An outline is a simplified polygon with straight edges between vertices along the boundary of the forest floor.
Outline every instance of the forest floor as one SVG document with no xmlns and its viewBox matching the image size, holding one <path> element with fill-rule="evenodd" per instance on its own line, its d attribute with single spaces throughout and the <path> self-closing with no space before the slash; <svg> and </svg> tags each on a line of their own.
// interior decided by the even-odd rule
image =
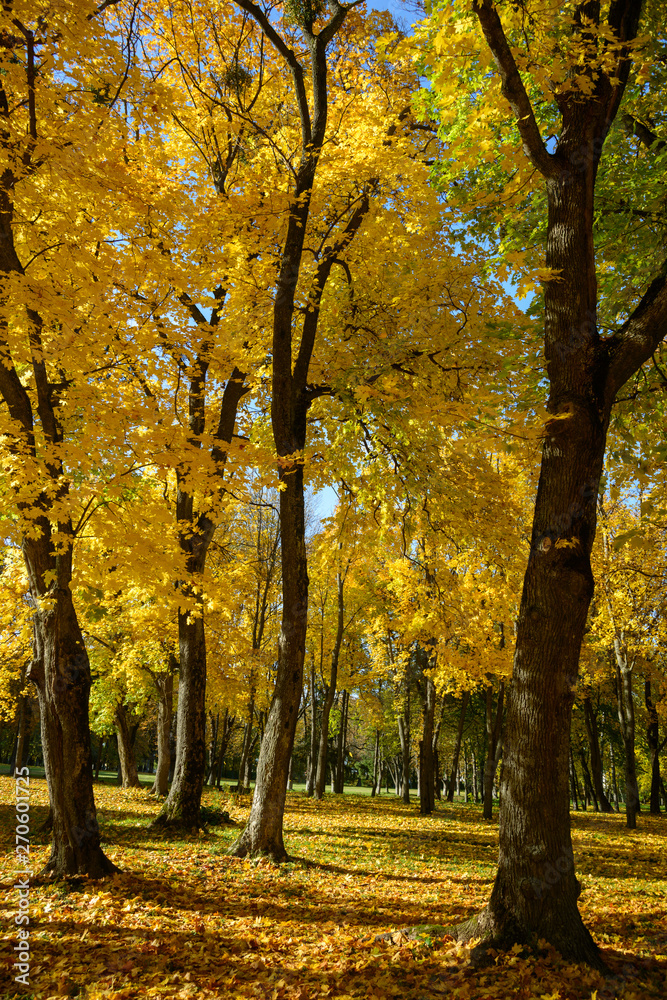
<svg viewBox="0 0 667 1000">
<path fill-rule="evenodd" d="M 2 949 L 0 953 L 0 999 L 78 997 L 82 1000 L 157 998 L 298 1000 L 368 998 L 484 1000 L 640 1000 L 667 997 L 667 817 L 640 816 L 637 831 L 626 831 L 623 816 L 573 813 L 573 840 L 578 874 L 584 886 L 579 908 L 613 974 L 611 978 L 566 962 L 546 946 L 538 954 L 501 953 L 484 969 L 470 963 L 470 949 L 450 940 L 411 942 L 399 930 L 412 925 L 456 923 L 480 909 L 490 894 L 497 855 L 497 823 L 483 822 L 479 805 L 438 805 L 435 815 L 425 818 L 392 797 L 330 796 L 319 804 L 297 792 L 288 795 L 284 835 L 293 860 L 283 865 L 227 858 L 224 854 L 239 828 L 218 826 L 196 836 L 170 840 L 146 829 L 159 807 L 146 791 L 95 786 L 105 852 L 123 871 L 112 879 L 52 885 L 35 878 L 30 882 L 30 985 L 26 988 L 13 982 L 18 892 L 14 887 L 15 793 L 13 780 L 0 776 L 0 856 L 2 863 Z M 30 785 L 31 863 L 36 874 L 48 857 L 48 838 L 36 832 L 48 813 L 45 781 L 33 780 Z M 248 816 L 249 799 L 205 790 L 206 806 L 227 810 L 240 827 Z M 390 931 L 394 937 L 376 942 L 376 936 Z"/>
</svg>

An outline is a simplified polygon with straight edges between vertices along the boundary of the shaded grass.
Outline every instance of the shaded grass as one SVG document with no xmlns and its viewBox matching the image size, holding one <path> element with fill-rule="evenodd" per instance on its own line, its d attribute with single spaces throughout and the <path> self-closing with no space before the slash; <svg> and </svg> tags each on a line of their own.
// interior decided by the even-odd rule
<svg viewBox="0 0 667 1000">
<path fill-rule="evenodd" d="M 290 792 L 285 817 L 285 840 L 293 860 L 283 865 L 228 858 L 224 853 L 239 831 L 219 826 L 202 835 L 168 837 L 147 828 L 160 806 L 144 790 L 95 787 L 105 853 L 124 870 L 120 876 L 94 883 L 84 879 L 56 886 L 32 882 L 30 900 L 32 958 L 30 991 L 12 987 L 15 901 L 11 872 L 14 834 L 13 781 L 0 777 L 0 846 L 5 894 L 2 929 L 7 931 L 0 967 L 0 995 L 125 1000 L 142 997 L 261 998 L 268 1000 L 386 997 L 421 1000 L 439 997 L 588 1000 L 597 989 L 597 1000 L 642 1000 L 667 996 L 667 881 L 666 820 L 640 816 L 638 831 L 625 831 L 621 816 L 573 815 L 573 836 L 577 866 L 584 885 L 581 903 L 583 917 L 602 947 L 615 978 L 606 981 L 590 970 L 565 963 L 547 947 L 539 956 L 499 955 L 489 969 L 477 970 L 469 963 L 469 949 L 444 940 L 430 949 L 400 936 L 376 943 L 375 936 L 402 927 L 430 924 L 448 926 L 472 915 L 483 906 L 490 892 L 497 856 L 497 825 L 481 820 L 479 806 L 439 805 L 434 816 L 425 818 L 393 797 L 329 796 L 321 804 Z M 226 809 L 240 825 L 247 819 L 249 797 L 228 796 L 206 788 L 205 803 L 210 809 Z M 47 811 L 45 782 L 31 779 L 31 826 L 35 828 Z M 38 871 L 48 856 L 48 837 L 32 837 L 33 870 Z"/>
</svg>

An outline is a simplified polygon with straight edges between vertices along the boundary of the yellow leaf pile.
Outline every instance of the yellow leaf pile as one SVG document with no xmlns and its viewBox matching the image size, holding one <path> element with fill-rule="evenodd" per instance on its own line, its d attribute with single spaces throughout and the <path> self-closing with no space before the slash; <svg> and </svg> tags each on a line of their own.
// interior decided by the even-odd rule
<svg viewBox="0 0 667 1000">
<path fill-rule="evenodd" d="M 574 854 L 583 888 L 579 906 L 613 974 L 606 979 L 588 968 L 567 963 L 547 945 L 532 955 L 516 947 L 507 953 L 491 952 L 487 964 L 476 962 L 474 949 L 428 927 L 453 925 L 478 911 L 489 897 L 497 855 L 497 827 L 480 820 L 479 807 L 439 804 L 434 817 L 422 817 L 391 795 L 373 799 L 363 796 L 327 797 L 322 804 L 290 792 L 286 812 L 286 841 L 293 859 L 285 865 L 228 858 L 224 852 L 237 831 L 232 827 L 212 828 L 207 834 L 169 841 L 146 829 L 158 807 L 145 791 L 98 786 L 96 793 L 105 851 L 124 872 L 100 883 L 83 879 L 55 886 L 33 879 L 30 891 L 31 970 L 29 991 L 12 983 L 14 932 L 14 782 L 1 777 L 4 939 L 0 969 L 0 996 L 8 998 L 31 995 L 37 1000 L 67 996 L 99 1000 L 132 1000 L 143 997 L 290 1000 L 366 998 L 505 1000 L 646 1000 L 664 997 L 667 968 L 667 869 L 666 832 L 661 819 L 641 816 L 638 831 L 625 831 L 622 816 L 574 815 Z M 36 832 L 48 809 L 45 782 L 31 778 L 32 861 L 35 873 L 48 856 L 46 838 Z M 227 807 L 236 823 L 244 823 L 248 807 L 206 788 L 206 805 Z M 405 931 L 420 927 L 416 941 Z"/>
</svg>

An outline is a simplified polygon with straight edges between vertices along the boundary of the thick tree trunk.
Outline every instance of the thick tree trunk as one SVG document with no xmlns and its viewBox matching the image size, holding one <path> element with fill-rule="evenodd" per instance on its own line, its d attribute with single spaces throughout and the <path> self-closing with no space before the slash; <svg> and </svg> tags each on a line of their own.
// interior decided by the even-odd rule
<svg viewBox="0 0 667 1000">
<path fill-rule="evenodd" d="M 611 71 L 590 62 L 584 70 L 591 82 L 590 94 L 577 88 L 556 98 L 560 120 L 553 152 L 545 146 L 497 9 L 492 0 L 475 0 L 473 8 L 498 68 L 502 90 L 516 122 L 526 154 L 545 180 L 548 209 L 545 264 L 554 278 L 544 284 L 545 352 L 550 391 L 547 409 L 553 418 L 546 422 L 529 557 L 518 618 L 513 677 L 508 696 L 501 807 L 498 874 L 487 910 L 466 925 L 459 937 L 478 937 L 506 945 L 545 938 L 567 958 L 603 968 L 599 953 L 577 910 L 579 887 L 575 874 L 569 821 L 568 744 L 580 649 L 593 590 L 590 556 L 595 534 L 598 497 L 610 411 L 619 389 L 651 355 L 664 335 L 667 306 L 667 273 L 658 275 L 629 319 L 612 336 L 601 338 L 597 323 L 597 289 L 593 230 L 596 173 L 605 139 L 618 110 L 632 60 L 620 49 Z M 607 6 L 608 30 L 625 43 L 637 35 L 642 3 L 624 1 Z M 572 30 L 579 45 L 587 36 L 576 23 Z M 590 5 L 594 22 L 600 7 Z"/>
<path fill-rule="evenodd" d="M 602 756 L 600 750 L 599 734 L 596 714 L 593 708 L 590 694 L 585 694 L 583 700 L 586 727 L 589 739 L 591 758 L 591 766 L 592 780 L 600 810 L 605 813 L 611 812 L 612 808 L 603 787 L 602 775 L 603 771 Z"/>
<path fill-rule="evenodd" d="M 483 798 L 483 815 L 485 819 L 492 820 L 493 798 L 493 787 L 498 763 L 502 750 L 502 728 L 504 697 L 504 682 L 500 682 L 495 720 L 493 714 L 493 690 L 492 685 L 488 685 L 486 691 L 486 710 L 485 714 L 487 739 L 487 754 L 484 771 Z"/>
<path fill-rule="evenodd" d="M 317 768 L 317 746 L 318 748 L 317 738 L 316 717 L 317 719 L 315 690 L 315 663 L 314 656 L 311 660 L 309 681 L 310 687 L 311 715 L 309 768 L 307 776 L 306 789 L 306 795 L 310 797 L 314 796 Z"/>
<path fill-rule="evenodd" d="M 27 677 L 36 687 L 40 708 L 42 747 L 52 818 L 52 848 L 45 870 L 53 879 L 79 874 L 99 878 L 118 870 L 101 849 L 94 799 L 90 733 L 88 721 L 88 708 L 90 685 L 90 666 L 69 589 L 64 587 L 54 592 L 49 605 L 35 612 L 33 656 Z"/>
<path fill-rule="evenodd" d="M 119 759 L 119 771 L 123 788 L 140 787 L 132 737 L 126 707 L 122 702 L 116 706 L 115 719 Z"/>
<path fill-rule="evenodd" d="M 452 760 L 452 765 L 450 771 L 450 778 L 448 783 L 447 798 L 447 802 L 453 802 L 456 782 L 461 744 L 465 720 L 466 713 L 470 697 L 470 693 L 466 691 L 463 696 Z"/>
<path fill-rule="evenodd" d="M 429 815 L 433 812 L 435 805 L 435 774 L 433 746 L 436 695 L 434 681 L 429 677 L 424 677 L 422 687 L 423 736 L 420 745 L 419 765 L 420 769 L 420 814 Z"/>
<path fill-rule="evenodd" d="M 570 831 L 568 773 L 570 721 L 578 673 L 579 654 L 593 588 L 590 555 L 596 524 L 596 507 L 611 400 L 602 398 L 603 383 L 591 358 L 596 338 L 595 274 L 589 225 L 593 199 L 593 174 L 586 170 L 582 175 L 547 182 L 549 217 L 547 266 L 560 270 L 562 279 L 545 284 L 546 351 L 551 387 L 548 409 L 555 417 L 546 425 L 531 544 L 518 621 L 513 677 L 508 696 L 500 830 L 499 868 L 488 908 L 465 928 L 464 936 L 478 936 L 503 944 L 544 938 L 570 959 L 602 966 L 597 948 L 580 917 L 577 904 L 580 887 L 576 877 Z M 579 366 L 564 363 L 575 354 L 582 356 Z"/>
<path fill-rule="evenodd" d="M 650 760 L 651 770 L 650 803 L 649 811 L 653 815 L 659 815 L 661 811 L 660 806 L 660 752 L 666 741 L 661 746 L 659 738 L 659 717 L 651 695 L 651 683 L 650 679 L 645 679 L 645 705 L 648 717 L 646 729 Z"/>
<path fill-rule="evenodd" d="M 179 678 L 176 738 L 176 759 L 172 784 L 162 809 L 151 825 L 157 828 L 172 827 L 190 829 L 198 827 L 205 766 L 205 718 L 206 654 L 203 616 L 200 610 L 193 618 L 187 612 L 179 611 Z"/>
<path fill-rule="evenodd" d="M 614 638 L 614 653 L 616 669 L 616 683 L 618 716 L 624 745 L 626 823 L 628 828 L 632 829 L 636 828 L 636 816 L 640 809 L 640 804 L 636 770 L 635 743 L 635 717 L 632 678 L 633 674 L 634 661 L 630 662 L 627 647 L 623 633 L 617 633 Z"/>
<path fill-rule="evenodd" d="M 158 695 L 157 744 L 157 764 L 155 778 L 151 790 L 152 794 L 162 797 L 167 795 L 171 756 L 170 747 L 170 737 L 172 721 L 173 703 L 173 686 L 174 674 L 179 665 L 175 656 L 171 653 L 168 671 L 153 675 Z"/>
</svg>

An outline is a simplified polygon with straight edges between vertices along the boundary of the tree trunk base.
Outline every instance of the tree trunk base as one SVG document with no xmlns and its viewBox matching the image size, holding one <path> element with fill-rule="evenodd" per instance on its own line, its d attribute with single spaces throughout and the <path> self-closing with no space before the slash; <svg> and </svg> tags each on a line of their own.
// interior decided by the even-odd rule
<svg viewBox="0 0 667 1000">
<path fill-rule="evenodd" d="M 495 951 L 508 951 L 516 944 L 525 946 L 526 950 L 539 953 L 538 940 L 544 939 L 554 946 L 566 960 L 589 965 L 607 976 L 610 971 L 602 960 L 597 947 L 586 927 L 581 923 L 579 936 L 574 940 L 572 934 L 563 932 L 567 939 L 567 946 L 561 939 L 561 948 L 558 944 L 559 936 L 556 932 L 549 937 L 545 934 L 537 935 L 522 931 L 518 924 L 509 916 L 502 925 L 491 916 L 488 907 L 460 924 L 449 926 L 427 924 L 401 928 L 398 933 L 405 936 L 407 940 L 420 941 L 428 945 L 447 937 L 459 942 L 478 941 L 469 956 L 473 966 L 480 968 L 495 961 Z M 375 941 L 394 940 L 396 931 L 375 936 Z"/>
<path fill-rule="evenodd" d="M 190 832 L 200 830 L 203 826 L 200 815 L 200 811 L 198 807 L 195 814 L 193 811 L 183 809 L 179 803 L 170 803 L 168 798 L 164 804 L 161 811 L 149 825 L 149 830 L 162 830 Z"/>
<path fill-rule="evenodd" d="M 532 950 L 538 950 L 538 940 L 547 940 L 566 960 L 589 965 L 605 975 L 609 972 L 590 933 L 576 912 L 576 926 L 566 925 L 559 926 L 554 922 L 551 927 L 543 926 L 536 931 L 527 931 L 509 912 L 501 917 L 492 912 L 488 905 L 484 910 L 467 920 L 444 931 L 458 941 L 464 942 L 476 939 L 478 943 L 473 952 L 473 959 L 483 964 L 489 949 L 508 950 L 518 943 Z"/>
<path fill-rule="evenodd" d="M 244 831 L 226 853 L 228 857 L 245 858 L 266 858 L 277 864 L 283 863 L 290 860 L 280 837 L 280 840 L 270 839 L 263 840 L 261 844 L 253 844 L 247 828 Z"/>
<path fill-rule="evenodd" d="M 100 847 L 84 852 L 73 849 L 69 846 L 58 848 L 54 844 L 49 860 L 39 874 L 39 878 L 45 878 L 52 882 L 58 881 L 76 876 L 86 876 L 93 879 L 101 879 L 121 871 L 104 853 Z"/>
</svg>

